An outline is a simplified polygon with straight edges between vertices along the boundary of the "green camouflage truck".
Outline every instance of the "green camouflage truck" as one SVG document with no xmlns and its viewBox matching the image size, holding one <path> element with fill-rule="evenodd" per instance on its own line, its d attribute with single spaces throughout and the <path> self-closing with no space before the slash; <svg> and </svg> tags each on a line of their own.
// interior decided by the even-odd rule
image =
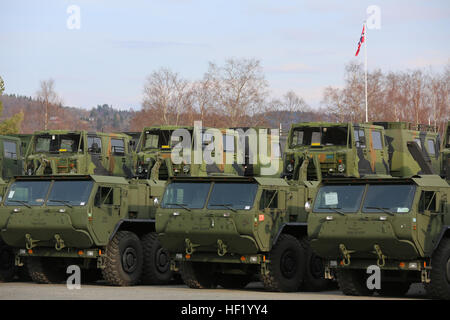
<svg viewBox="0 0 450 320">
<path fill-rule="evenodd" d="M 400 177 L 410 177 L 419 174 L 440 174 L 440 137 L 435 127 L 427 125 L 416 125 L 404 122 L 373 122 L 373 124 L 384 127 L 385 142 L 389 158 L 388 162 L 391 176 Z"/>
<path fill-rule="evenodd" d="M 133 158 L 132 153 L 129 149 L 130 137 L 124 134 L 102 133 L 93 133 L 85 131 L 51 130 L 47 131 L 38 131 L 33 134 L 27 154 L 25 164 L 25 173 L 28 175 L 47 175 L 88 174 L 122 176 L 130 178 L 133 176 L 132 169 L 132 164 Z"/>
<path fill-rule="evenodd" d="M 302 161 L 310 155 L 316 155 L 320 163 L 321 171 L 323 177 L 337 177 L 341 176 L 358 177 L 371 174 L 384 175 L 389 175 L 388 155 L 387 150 L 384 144 L 384 129 L 380 126 L 369 124 L 306 122 L 305 123 L 293 124 L 289 131 L 284 154 L 284 166 L 283 176 L 289 179 L 297 179 Z"/>
<path fill-rule="evenodd" d="M 66 268 L 71 265 L 77 265 L 82 269 L 82 279 L 88 280 L 93 276 L 98 276 L 99 269 L 104 279 L 111 285 L 124 286 L 133 285 L 138 283 L 159 284 L 167 283 L 172 277 L 168 254 L 160 245 L 155 232 L 155 213 L 154 200 L 160 198 L 165 184 L 156 180 L 128 180 L 122 177 L 91 175 L 57 175 L 55 176 L 25 176 L 17 177 L 10 182 L 0 206 L 0 236 L 13 252 L 16 259 L 3 259 L 0 271 L 4 280 L 12 275 L 11 266 L 26 266 L 31 277 L 36 283 L 58 283 L 67 278 Z"/>
<path fill-rule="evenodd" d="M 281 160 L 281 153 L 278 141 L 271 141 L 271 132 L 269 132 L 260 139 L 259 134 L 264 128 L 231 128 L 227 129 L 186 127 L 180 126 L 156 126 L 144 128 L 136 148 L 135 169 L 135 175 L 140 178 L 147 178 L 151 173 L 152 168 L 158 163 L 159 179 L 164 181 L 173 176 L 207 176 L 220 174 L 244 176 L 262 175 L 278 177 L 282 169 Z M 175 161 L 171 158 L 173 153 L 180 157 L 180 161 Z M 221 140 L 216 143 L 218 149 L 214 149 L 215 138 L 221 136 Z M 205 153 L 212 157 L 211 161 L 205 161 Z M 267 148 L 262 160 L 261 155 L 263 146 Z"/>
<path fill-rule="evenodd" d="M 11 136 L 19 138 L 21 141 L 21 154 L 24 158 L 25 157 L 33 134 L 12 134 L 8 135 Z"/>
<path fill-rule="evenodd" d="M 311 246 L 317 254 L 325 259 L 325 273 L 327 278 L 336 277 L 340 288 L 345 295 L 372 295 L 375 291 L 381 295 L 394 296 L 406 294 L 412 283 L 424 283 L 427 293 L 432 297 L 442 299 L 450 299 L 450 202 L 450 185 L 438 175 L 424 175 L 410 178 L 362 179 L 324 179 L 319 189 L 308 217 L 308 234 Z"/>
<path fill-rule="evenodd" d="M 306 210 L 314 196 L 319 181 L 289 182 L 280 178 L 262 177 L 210 176 L 208 177 L 175 177 L 170 179 L 165 190 L 161 203 L 156 212 L 156 231 L 163 247 L 171 252 L 172 270 L 180 272 L 183 281 L 191 288 L 213 288 L 219 285 L 225 288 L 243 288 L 258 275 L 267 290 L 275 291 L 321 290 L 329 286 L 329 281 L 324 279 L 322 260 L 313 253 L 307 241 Z M 304 163 L 303 171 L 307 170 Z"/>
<path fill-rule="evenodd" d="M 298 175 L 298 170 L 304 158 L 314 153 L 318 157 L 323 177 L 362 177 L 370 175 L 385 176 L 408 177 L 418 174 L 439 174 L 440 167 L 439 160 L 439 150 L 440 146 L 439 135 L 432 127 L 423 125 L 415 126 L 409 123 L 397 122 L 374 122 L 370 124 L 328 123 L 313 122 L 293 124 L 290 129 L 284 155 L 284 167 L 283 176 L 295 179 Z"/>
<path fill-rule="evenodd" d="M 23 155 L 21 147 L 21 141 L 19 138 L 12 136 L 0 136 L 0 157 L 1 165 L 0 163 L 1 174 L 1 178 L 6 181 L 15 175 L 19 175 L 23 174 Z"/>
<path fill-rule="evenodd" d="M 441 157 L 441 176 L 445 178 L 448 181 L 450 181 L 450 120 L 447 124 L 446 130 L 445 130 L 442 144 Z"/>
</svg>

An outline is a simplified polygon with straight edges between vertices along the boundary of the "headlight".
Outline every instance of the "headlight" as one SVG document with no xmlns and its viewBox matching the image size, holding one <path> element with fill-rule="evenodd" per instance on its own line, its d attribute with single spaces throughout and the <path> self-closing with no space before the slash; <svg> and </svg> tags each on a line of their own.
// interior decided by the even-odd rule
<svg viewBox="0 0 450 320">
<path fill-rule="evenodd" d="M 140 166 L 138 166 L 137 171 L 138 174 L 142 174 L 143 170 L 143 168 L 140 164 Z"/>
<path fill-rule="evenodd" d="M 310 210 L 311 208 L 311 203 L 308 201 L 306 201 L 305 206 L 304 206 L 306 211 Z"/>
<path fill-rule="evenodd" d="M 286 170 L 289 172 L 292 172 L 294 168 L 293 164 L 291 163 L 290 163 L 286 166 Z"/>
<path fill-rule="evenodd" d="M 338 170 L 341 174 L 342 173 L 345 171 L 345 165 L 342 163 L 338 165 Z"/>
<path fill-rule="evenodd" d="M 189 172 L 190 170 L 190 166 L 188 165 L 184 165 L 183 167 L 183 171 L 185 174 Z"/>
</svg>

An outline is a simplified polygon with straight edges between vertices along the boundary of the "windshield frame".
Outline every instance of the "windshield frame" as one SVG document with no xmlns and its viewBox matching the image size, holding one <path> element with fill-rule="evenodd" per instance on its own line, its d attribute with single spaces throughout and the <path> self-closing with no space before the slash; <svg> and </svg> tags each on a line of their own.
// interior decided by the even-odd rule
<svg viewBox="0 0 450 320">
<path fill-rule="evenodd" d="M 196 209 L 196 210 L 200 209 L 204 209 L 207 202 L 209 198 L 209 195 L 211 191 L 212 182 L 204 181 L 199 182 L 187 181 L 173 181 L 167 185 L 164 191 L 162 198 L 160 207 L 163 209 Z M 208 188 L 203 191 L 206 191 L 202 207 L 193 207 L 188 204 L 182 203 L 175 202 L 177 203 L 166 203 L 167 198 L 165 198 L 169 196 L 168 192 L 169 193 L 175 184 L 184 185 L 190 185 L 195 184 L 199 185 L 203 184 L 204 185 L 208 185 Z M 193 188 L 200 192 L 202 191 L 198 188 Z"/>
<path fill-rule="evenodd" d="M 32 152 L 35 154 L 43 153 L 48 154 L 68 154 L 79 153 L 80 149 L 84 149 L 81 144 L 83 141 L 83 137 L 81 133 L 61 133 L 49 134 L 45 133 L 43 134 L 39 134 L 35 135 L 33 141 Z M 75 142 L 78 140 L 76 150 L 70 149 L 65 149 L 61 148 L 61 142 L 64 140 L 69 140 L 69 139 Z M 39 139 L 49 139 L 48 150 L 37 150 L 38 142 Z M 51 146 L 52 140 L 57 140 L 58 147 L 58 151 L 51 151 Z M 55 139 L 51 138 L 55 135 Z"/>
<path fill-rule="evenodd" d="M 336 212 L 346 214 L 355 214 L 359 212 L 361 208 L 361 205 L 364 199 L 367 187 L 367 184 L 328 184 L 326 185 L 322 185 L 319 189 L 317 193 L 315 198 L 313 207 L 312 212 L 321 214 L 324 213 L 334 213 Z M 319 196 L 322 195 L 322 190 L 325 190 L 327 188 L 334 188 L 339 187 L 341 188 L 346 187 L 354 188 L 358 187 L 362 189 L 359 198 L 359 205 L 355 206 L 353 210 L 346 210 L 346 208 L 338 207 L 331 207 L 327 208 L 323 207 L 318 207 L 319 203 L 318 202 Z M 332 192 L 334 190 L 329 190 Z"/>
<path fill-rule="evenodd" d="M 290 139 L 289 144 L 290 148 L 301 148 L 318 146 L 325 147 L 348 147 L 351 143 L 350 131 L 348 125 L 340 125 L 338 126 L 330 125 L 328 126 L 299 126 L 292 129 L 292 134 L 290 135 Z M 338 129 L 337 128 L 346 129 L 346 140 L 345 144 L 325 144 L 323 139 L 324 137 L 324 129 Z M 295 132 L 303 132 L 302 140 L 306 139 L 304 134 L 305 130 L 311 130 L 311 135 L 309 144 L 304 144 L 306 143 L 299 144 L 294 141 Z M 313 133 L 319 133 L 320 139 L 320 143 L 313 142 Z"/>
<path fill-rule="evenodd" d="M 210 194 L 207 201 L 207 206 L 205 207 L 209 210 L 226 210 L 232 208 L 232 210 L 246 210 L 244 211 L 252 210 L 255 206 L 255 202 L 257 197 L 258 191 L 258 183 L 254 182 L 214 182 L 214 184 L 212 185 Z M 229 189 L 230 184 L 239 185 L 245 185 L 246 189 L 250 186 L 254 187 L 253 196 L 252 201 L 250 205 L 246 205 L 242 208 L 233 206 L 236 204 L 230 203 L 224 203 L 226 204 L 218 203 L 213 203 L 211 206 L 210 202 L 213 195 L 215 186 L 218 185 L 227 185 Z"/>
</svg>

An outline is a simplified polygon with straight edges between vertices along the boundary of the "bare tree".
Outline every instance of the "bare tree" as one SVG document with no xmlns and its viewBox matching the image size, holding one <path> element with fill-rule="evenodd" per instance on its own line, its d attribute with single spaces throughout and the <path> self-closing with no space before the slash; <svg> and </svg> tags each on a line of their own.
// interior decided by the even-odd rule
<svg viewBox="0 0 450 320">
<path fill-rule="evenodd" d="M 59 96 L 54 89 L 54 79 L 47 79 L 49 80 L 44 80 L 40 82 L 40 90 L 36 92 L 37 99 L 43 107 L 44 119 L 44 130 L 48 130 L 49 117 L 49 113 L 51 112 L 52 107 L 61 106 L 62 100 Z"/>
<path fill-rule="evenodd" d="M 227 116 L 229 120 L 229 125 L 233 127 L 246 124 L 257 125 L 262 120 L 254 116 L 265 111 L 268 85 L 266 81 L 259 61 L 254 59 L 228 59 L 222 67 L 210 62 L 208 71 L 204 76 L 210 82 L 217 111 Z"/>
<path fill-rule="evenodd" d="M 179 75 L 166 68 L 162 68 L 159 70 L 154 72 L 148 77 L 144 86 L 144 90 L 143 107 L 144 111 L 150 111 L 153 116 L 156 123 L 169 124 L 178 124 L 183 110 L 188 107 L 191 103 L 192 90 L 191 90 L 189 82 L 179 77 Z"/>
</svg>

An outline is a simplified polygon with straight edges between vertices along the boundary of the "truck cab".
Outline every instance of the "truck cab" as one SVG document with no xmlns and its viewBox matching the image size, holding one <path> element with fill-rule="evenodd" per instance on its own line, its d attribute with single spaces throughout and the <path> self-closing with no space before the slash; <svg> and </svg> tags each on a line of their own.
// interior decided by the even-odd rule
<svg viewBox="0 0 450 320">
<path fill-rule="evenodd" d="M 290 127 L 284 154 L 284 160 L 283 175 L 289 179 L 298 179 L 299 169 L 304 159 L 310 156 L 317 156 L 320 166 L 322 177 L 359 177 L 369 175 L 388 175 L 389 173 L 387 149 L 384 140 L 384 131 L 382 127 L 368 124 L 332 123 L 311 122 L 305 123 L 294 124 Z"/>
<path fill-rule="evenodd" d="M 0 163 L 1 175 L 1 179 L 8 180 L 14 176 L 22 174 L 23 170 L 23 157 L 21 140 L 19 138 L 11 136 L 0 136 L 0 156 L 1 165 Z"/>
<path fill-rule="evenodd" d="M 121 134 L 93 133 L 84 131 L 50 130 L 35 132 L 31 140 L 25 163 L 25 172 L 29 175 L 56 175 L 79 174 L 84 175 L 89 174 L 132 177 L 132 153 L 129 149 L 130 139 L 129 135 Z"/>
<path fill-rule="evenodd" d="M 133 285 L 140 282 L 161 284 L 169 281 L 172 275 L 169 268 L 168 254 L 160 245 L 154 232 L 155 216 L 154 198 L 160 197 L 164 188 L 164 183 L 152 180 L 128 180 L 122 177 L 93 175 L 57 175 L 53 176 L 23 176 L 14 178 L 9 184 L 0 206 L 0 237 L 15 252 L 15 265 L 20 267 L 26 264 L 31 278 L 37 283 L 58 283 L 66 277 L 65 268 L 70 265 L 79 265 L 85 275 L 100 271 L 104 280 L 113 285 L 124 286 Z"/>
<path fill-rule="evenodd" d="M 347 295 L 372 295 L 375 291 L 366 286 L 367 275 L 366 271 L 371 265 L 381 269 L 381 287 L 377 291 L 383 295 L 404 295 L 412 282 L 424 282 L 430 296 L 446 299 L 450 298 L 450 232 L 450 206 L 448 202 L 450 194 L 450 188 L 447 182 L 437 175 L 426 175 L 409 178 L 361 179 L 344 179 L 324 180 L 318 191 L 311 211 L 308 217 L 308 235 L 312 247 L 318 255 L 326 259 L 326 273 L 328 278 L 336 275 L 341 290 Z"/>
<path fill-rule="evenodd" d="M 305 204 L 313 198 L 318 183 L 291 185 L 283 179 L 266 177 L 211 176 L 199 178 L 174 178 L 169 181 L 156 214 L 156 231 L 162 244 L 171 254 L 173 270 L 179 270 L 184 281 L 190 288 L 212 288 L 218 285 L 227 288 L 242 288 L 254 279 L 254 275 L 258 275 L 266 288 L 273 291 L 297 291 L 303 284 L 324 286 L 322 279 L 314 277 L 311 265 L 315 265 L 320 270 L 320 261 L 314 258 L 306 240 L 306 217 Z"/>
</svg>

